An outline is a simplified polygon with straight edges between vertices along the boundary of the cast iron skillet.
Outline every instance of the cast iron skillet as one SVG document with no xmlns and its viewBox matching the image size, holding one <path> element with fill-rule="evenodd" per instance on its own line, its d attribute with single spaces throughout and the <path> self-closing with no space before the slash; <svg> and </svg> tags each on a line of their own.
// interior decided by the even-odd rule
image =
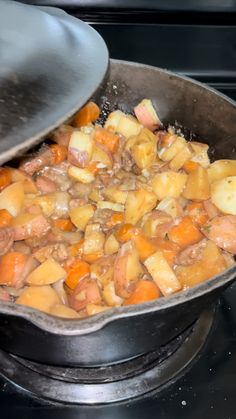
<svg viewBox="0 0 236 419">
<path fill-rule="evenodd" d="M 181 332 L 194 321 L 203 309 L 217 299 L 224 289 L 233 281 L 236 271 L 235 265 L 222 274 L 185 292 L 140 305 L 116 308 L 83 320 L 67 320 L 59 319 L 25 307 L 3 302 L 0 309 L 0 345 L 3 349 L 30 359 L 54 365 L 85 365 L 90 366 L 110 364 L 123 361 L 154 349 L 166 343 Z M 97 92 L 95 98 L 104 109 L 118 107 L 126 111 L 131 111 L 134 105 L 144 97 L 151 98 L 162 120 L 166 123 L 177 123 L 198 135 L 198 138 L 209 143 L 214 151 L 214 158 L 236 158 L 235 146 L 236 130 L 236 104 L 225 96 L 201 84 L 187 78 L 181 77 L 164 70 L 140 64 L 111 60 L 107 81 Z"/>
</svg>

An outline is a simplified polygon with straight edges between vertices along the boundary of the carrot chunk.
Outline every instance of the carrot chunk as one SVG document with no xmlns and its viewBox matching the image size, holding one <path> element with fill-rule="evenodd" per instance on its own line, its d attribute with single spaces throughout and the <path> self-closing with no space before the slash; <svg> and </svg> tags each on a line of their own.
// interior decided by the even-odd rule
<svg viewBox="0 0 236 419">
<path fill-rule="evenodd" d="M 55 227 L 60 229 L 64 231 L 71 231 L 75 228 L 74 227 L 70 219 L 59 219 L 61 218 L 53 220 L 53 224 Z"/>
<path fill-rule="evenodd" d="M 90 273 L 90 268 L 89 264 L 81 259 L 77 259 L 68 269 L 68 273 L 66 278 L 65 283 L 69 288 L 73 290 L 77 286 L 80 279 L 86 276 Z"/>
<path fill-rule="evenodd" d="M 174 242 L 178 244 L 179 246 L 183 248 L 196 243 L 200 241 L 203 237 L 203 236 L 198 228 L 189 216 L 184 216 L 186 217 L 183 217 L 179 224 L 175 225 L 169 230 L 168 235 L 169 239 Z"/>
<path fill-rule="evenodd" d="M 119 144 L 119 136 L 104 128 L 100 127 L 96 127 L 95 134 L 95 141 L 103 145 L 112 153 L 116 152 Z"/>
<path fill-rule="evenodd" d="M 53 158 L 52 164 L 54 164 L 56 165 L 60 163 L 66 159 L 67 157 L 67 149 L 65 146 L 57 144 L 53 144 L 49 146 L 52 153 L 52 160 Z"/>
<path fill-rule="evenodd" d="M 2 256 L 0 260 L 0 285 L 5 285 L 15 287 L 21 286 L 21 274 L 25 265 L 28 256 L 25 254 L 18 252 L 9 252 Z"/>
<path fill-rule="evenodd" d="M 133 234 L 131 238 L 135 245 L 139 255 L 140 260 L 143 261 L 157 251 L 157 248 L 153 242 L 144 235 L 141 231 L 138 231 Z"/>
<path fill-rule="evenodd" d="M 116 238 L 119 242 L 124 243 L 130 240 L 131 240 L 132 237 L 134 233 L 134 225 L 129 223 L 125 223 L 127 224 L 123 224 L 114 234 Z"/>
<path fill-rule="evenodd" d="M 206 211 L 202 202 L 191 202 L 187 205 L 186 210 L 188 214 L 195 223 L 200 226 L 204 225 L 209 219 L 208 215 Z"/>
<path fill-rule="evenodd" d="M 1 168 L 0 169 L 0 191 L 4 189 L 7 186 L 11 184 L 12 180 L 11 170 L 7 168 L 3 167 Z"/>
<path fill-rule="evenodd" d="M 182 168 L 188 173 L 190 173 L 198 167 L 199 167 L 199 164 L 193 161 L 189 160 L 187 160 L 184 164 Z"/>
<path fill-rule="evenodd" d="M 13 216 L 5 209 L 0 209 L 0 228 L 9 226 L 9 224 L 10 226 L 13 219 Z"/>
<path fill-rule="evenodd" d="M 73 120 L 73 125 L 78 127 L 87 125 L 89 123 L 93 122 L 99 117 L 100 111 L 99 107 L 93 102 L 89 102 L 82 108 L 77 112 Z"/>
<path fill-rule="evenodd" d="M 156 299 L 160 297 L 160 293 L 159 289 L 156 284 L 152 281 L 146 280 L 139 280 L 136 284 L 133 292 L 129 297 L 125 299 L 123 304 L 125 305 L 138 304 L 142 303 Z"/>
</svg>

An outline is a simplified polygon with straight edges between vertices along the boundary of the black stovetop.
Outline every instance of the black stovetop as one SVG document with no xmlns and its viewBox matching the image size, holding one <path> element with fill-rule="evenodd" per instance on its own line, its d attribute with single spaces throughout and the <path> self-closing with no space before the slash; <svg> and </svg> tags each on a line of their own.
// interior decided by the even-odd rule
<svg viewBox="0 0 236 419">
<path fill-rule="evenodd" d="M 21 418 L 41 418 L 72 419 L 76 418 L 91 419 L 119 419 L 128 418 L 132 419 L 145 418 L 172 419 L 199 419 L 202 415 L 209 419 L 234 419 L 236 414 L 236 392 L 235 387 L 236 365 L 236 284 L 233 284 L 223 295 L 217 309 L 212 329 L 202 350 L 184 374 L 158 391 L 149 394 L 139 399 L 114 404 L 90 406 L 76 405 L 68 405 L 39 400 L 0 378 L 0 396 L 1 418 L 6 419 Z"/>
</svg>

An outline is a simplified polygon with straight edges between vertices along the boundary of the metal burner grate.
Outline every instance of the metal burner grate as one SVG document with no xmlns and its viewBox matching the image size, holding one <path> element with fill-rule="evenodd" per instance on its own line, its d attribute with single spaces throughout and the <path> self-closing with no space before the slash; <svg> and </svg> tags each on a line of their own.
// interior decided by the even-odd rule
<svg viewBox="0 0 236 419">
<path fill-rule="evenodd" d="M 88 368 L 83 367 L 67 368 L 45 365 L 23 359 L 0 350 L 0 375 L 27 391 L 31 392 L 38 397 L 66 403 L 93 404 L 110 403 L 141 396 L 146 393 L 160 388 L 166 383 L 179 375 L 193 360 L 199 352 L 205 342 L 213 323 L 215 309 L 207 309 L 200 317 L 195 324 L 173 341 L 153 352 L 145 354 L 127 362 L 104 367 Z"/>
</svg>

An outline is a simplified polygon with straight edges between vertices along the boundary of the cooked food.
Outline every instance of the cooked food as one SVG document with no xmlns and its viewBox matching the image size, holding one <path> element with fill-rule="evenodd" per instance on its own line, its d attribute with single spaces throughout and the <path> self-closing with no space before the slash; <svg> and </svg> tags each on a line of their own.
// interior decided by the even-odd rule
<svg viewBox="0 0 236 419">
<path fill-rule="evenodd" d="M 79 319 L 117 307 L 143 303 L 183 291 L 219 274 L 233 264 L 236 251 L 236 160 L 220 160 L 210 163 L 208 155 L 208 145 L 200 141 L 189 141 L 173 127 L 164 128 L 150 99 L 143 99 L 134 109 L 134 115 L 128 115 L 118 109 L 110 113 L 103 124 L 99 123 L 100 108 L 91 101 L 76 114 L 70 124 L 59 127 L 37 153 L 21 163 L 19 168 L 7 167 L 0 168 L 0 300 L 28 306 L 58 317 Z"/>
</svg>

